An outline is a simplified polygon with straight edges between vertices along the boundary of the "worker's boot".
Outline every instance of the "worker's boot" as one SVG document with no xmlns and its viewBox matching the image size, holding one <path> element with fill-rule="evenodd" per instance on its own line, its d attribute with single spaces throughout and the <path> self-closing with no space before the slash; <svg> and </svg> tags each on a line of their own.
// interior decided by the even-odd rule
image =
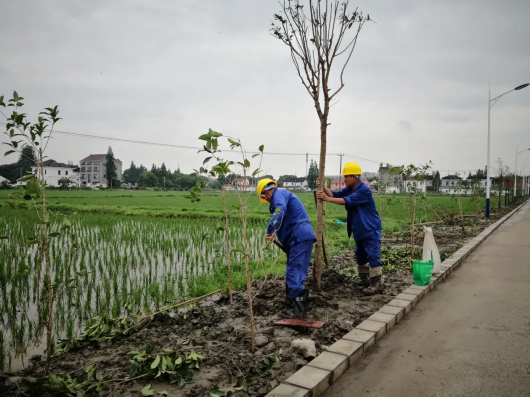
<svg viewBox="0 0 530 397">
<path fill-rule="evenodd" d="M 309 291 L 305 288 L 295 299 L 291 300 L 292 304 L 292 310 L 282 311 L 280 314 L 281 317 L 288 318 L 303 318 L 307 310 L 308 306 Z"/>
<path fill-rule="evenodd" d="M 384 292 L 384 285 L 382 281 L 382 271 L 380 266 L 375 268 L 370 268 L 370 285 L 362 291 L 365 296 L 370 296 Z"/>
<path fill-rule="evenodd" d="M 368 267 L 360 266 L 358 266 L 358 275 L 359 276 L 354 279 L 353 283 L 355 287 L 366 288 L 370 286 L 370 271 Z"/>
</svg>

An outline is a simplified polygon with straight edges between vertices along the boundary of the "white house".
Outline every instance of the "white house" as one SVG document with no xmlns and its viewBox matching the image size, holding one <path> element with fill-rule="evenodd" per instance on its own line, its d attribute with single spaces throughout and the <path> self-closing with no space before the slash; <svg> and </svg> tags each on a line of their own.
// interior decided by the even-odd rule
<svg viewBox="0 0 530 397">
<path fill-rule="evenodd" d="M 257 187 L 252 185 L 249 181 L 247 177 L 247 179 L 243 178 L 234 178 L 231 184 L 232 188 L 228 188 L 224 190 L 228 190 L 247 191 L 256 191 Z"/>
<path fill-rule="evenodd" d="M 302 177 L 298 178 L 286 178 L 283 182 L 283 188 L 287 189 L 288 190 L 309 190 L 308 188 L 308 184 L 306 178 Z"/>
<path fill-rule="evenodd" d="M 454 175 L 449 175 L 442 178 L 441 181 L 440 192 L 444 194 L 472 195 L 475 188 L 485 189 L 487 184 L 487 179 L 479 179 L 469 178 L 469 177 L 465 180 Z"/>
<path fill-rule="evenodd" d="M 405 183 L 405 192 L 408 193 L 413 193 L 415 189 L 418 193 L 426 193 L 427 187 L 427 180 L 418 180 L 413 176 L 411 176 L 406 178 Z"/>
<path fill-rule="evenodd" d="M 57 187 L 61 186 L 59 180 L 66 177 L 71 180 L 73 186 L 79 186 L 79 176 L 78 169 L 77 165 L 71 163 L 67 164 L 61 163 L 51 159 L 43 162 L 44 174 L 44 183 L 48 186 L 53 186 Z M 37 166 L 32 166 L 31 168 L 33 173 L 37 175 L 40 179 L 40 176 L 37 172 Z M 17 184 L 21 184 L 25 183 L 22 178 L 17 180 Z"/>
<path fill-rule="evenodd" d="M 106 154 L 92 154 L 80 160 L 80 182 L 82 186 L 92 186 L 107 187 L 107 180 L 105 176 L 106 172 Z M 117 180 L 123 181 L 122 172 L 122 162 L 118 159 L 113 159 L 116 167 Z"/>
</svg>

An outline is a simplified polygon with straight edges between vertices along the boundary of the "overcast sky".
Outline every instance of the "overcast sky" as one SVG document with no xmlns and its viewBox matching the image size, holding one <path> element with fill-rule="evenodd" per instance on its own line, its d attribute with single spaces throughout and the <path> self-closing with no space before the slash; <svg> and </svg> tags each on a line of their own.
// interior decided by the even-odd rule
<svg viewBox="0 0 530 397">
<path fill-rule="evenodd" d="M 281 9 L 275 0 L 83 1 L 22 1 L 0 0 L 0 95 L 8 96 L 15 90 L 26 99 L 26 112 L 34 116 L 45 106 L 59 105 L 63 119 L 56 128 L 63 131 L 179 145 L 200 146 L 197 136 L 212 129 L 241 138 L 249 151 L 264 143 L 266 151 L 295 153 L 320 152 L 319 122 L 309 96 L 302 87 L 286 47 L 268 33 L 273 13 Z M 357 156 L 375 161 L 358 160 L 365 171 L 377 171 L 378 162 L 421 164 L 431 160 L 444 176 L 449 171 L 482 168 L 486 165 L 488 84 L 494 97 L 530 80 L 530 2 L 526 0 L 428 0 L 365 0 L 352 3 L 378 23 L 366 23 L 345 74 L 345 86 L 331 110 L 331 124 L 328 130 L 328 152 Z M 49 157 L 61 162 L 78 161 L 89 154 L 106 153 L 109 144 L 126 169 L 132 161 L 150 167 L 152 163 L 191 172 L 202 164 L 203 155 L 194 150 L 152 146 L 58 135 L 49 146 Z M 530 87 L 504 96 L 491 110 L 492 163 L 500 156 L 513 171 L 516 147 L 530 149 Z M 262 167 L 277 178 L 281 174 L 305 175 L 306 156 L 266 155 Z M 326 174 L 339 173 L 339 156 L 332 155 L 327 158 Z M 519 169 L 523 163 L 530 167 L 530 152 L 519 154 Z M 0 160 L 1 164 L 17 160 L 14 154 Z M 356 160 L 345 156 L 343 162 Z"/>
</svg>

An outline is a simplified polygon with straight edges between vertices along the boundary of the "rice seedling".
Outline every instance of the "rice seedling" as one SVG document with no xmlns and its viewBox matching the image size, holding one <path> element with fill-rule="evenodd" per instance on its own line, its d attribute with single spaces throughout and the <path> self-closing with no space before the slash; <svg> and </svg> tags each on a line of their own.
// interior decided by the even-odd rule
<svg viewBox="0 0 530 397">
<path fill-rule="evenodd" d="M 72 228 L 78 237 L 78 256 L 69 267 L 68 241 L 64 235 L 50 240 L 49 246 L 50 256 L 57 265 L 52 277 L 54 285 L 60 282 L 68 272 L 75 288 L 66 289 L 64 294 L 56 302 L 55 340 L 74 337 L 83 328 L 85 320 L 101 313 L 116 317 L 140 312 L 149 313 L 169 303 L 194 297 L 206 287 L 212 289 L 223 282 L 223 275 L 214 271 L 219 268 L 226 269 L 226 253 L 224 249 L 224 235 L 212 232 L 216 223 L 187 218 L 179 219 L 114 216 L 95 214 L 84 214 L 79 216 Z M 38 299 L 47 296 L 47 285 L 42 281 L 38 286 L 37 263 L 38 249 L 25 245 L 30 233 L 22 227 L 20 213 L 2 206 L 0 215 L 5 226 L 3 231 L 9 239 L 10 244 L 0 243 L 0 328 L 3 346 L 0 370 L 20 368 L 27 346 L 41 343 L 42 329 L 37 312 Z M 251 260 L 258 260 L 263 241 L 261 224 L 251 224 L 247 231 Z M 242 237 L 241 227 L 234 220 L 230 227 L 231 244 L 235 247 Z M 200 289 L 192 287 L 206 276 L 216 274 L 217 280 L 209 279 L 209 284 Z M 41 304 L 41 318 L 47 318 L 47 306 Z M 26 219 L 34 216 L 28 211 L 22 211 L 22 217 Z M 269 256 L 274 260 L 280 253 L 272 251 Z M 238 261 L 234 254 L 231 261 Z"/>
</svg>

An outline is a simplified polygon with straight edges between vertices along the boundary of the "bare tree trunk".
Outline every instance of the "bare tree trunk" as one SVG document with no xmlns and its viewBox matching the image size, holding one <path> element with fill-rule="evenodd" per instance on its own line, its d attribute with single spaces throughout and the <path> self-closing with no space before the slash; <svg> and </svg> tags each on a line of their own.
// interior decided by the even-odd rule
<svg viewBox="0 0 530 397">
<path fill-rule="evenodd" d="M 307 15 L 299 0 L 279 0 L 283 11 L 279 14 L 274 14 L 274 20 L 271 34 L 290 48 L 291 56 L 298 75 L 304 87 L 313 100 L 316 111 L 320 121 L 321 139 L 320 164 L 319 180 L 321 192 L 325 185 L 326 139 L 330 102 L 344 87 L 344 71 L 351 57 L 357 41 L 358 36 L 365 22 L 370 20 L 370 16 L 364 17 L 357 9 L 348 11 L 348 0 L 341 2 L 339 0 L 322 2 L 310 1 Z M 322 202 L 317 199 L 317 211 L 315 261 L 313 269 L 313 290 L 317 292 L 321 291 L 321 282 L 323 251 L 323 223 Z M 340 85 L 332 91 L 329 87 L 329 79 L 333 61 L 345 53 L 340 71 Z M 357 27 L 352 38 L 344 41 L 345 35 L 355 23 Z M 321 94 L 323 98 L 322 104 L 320 100 Z"/>
<path fill-rule="evenodd" d="M 323 202 L 317 199 L 316 243 L 315 252 L 315 263 L 313 269 L 313 290 L 316 292 L 320 292 L 322 288 L 321 283 L 322 266 L 323 258 L 322 252 L 323 232 Z M 321 192 L 326 185 L 325 177 L 325 170 L 327 142 L 326 134 L 327 132 L 327 117 L 323 115 L 320 115 L 321 127 L 321 139 L 319 176 L 320 184 L 320 190 Z"/>
<path fill-rule="evenodd" d="M 231 260 L 230 244 L 229 235 L 229 220 L 227 211 L 226 202 L 225 191 L 223 187 L 221 187 L 222 189 L 223 206 L 224 210 L 225 222 L 225 237 L 226 253 L 226 257 L 228 269 L 229 282 L 229 286 L 230 304 L 233 305 L 233 292 L 232 283 Z"/>
<path fill-rule="evenodd" d="M 243 242 L 245 261 L 245 268 L 247 288 L 247 294 L 249 302 L 250 325 L 251 337 L 251 351 L 254 352 L 255 350 L 255 328 L 253 310 L 253 301 L 251 287 L 251 281 L 249 263 L 249 258 L 247 246 L 247 219 L 246 202 L 241 201 L 241 216 L 243 223 Z M 245 176 L 246 179 L 246 173 Z"/>
</svg>

